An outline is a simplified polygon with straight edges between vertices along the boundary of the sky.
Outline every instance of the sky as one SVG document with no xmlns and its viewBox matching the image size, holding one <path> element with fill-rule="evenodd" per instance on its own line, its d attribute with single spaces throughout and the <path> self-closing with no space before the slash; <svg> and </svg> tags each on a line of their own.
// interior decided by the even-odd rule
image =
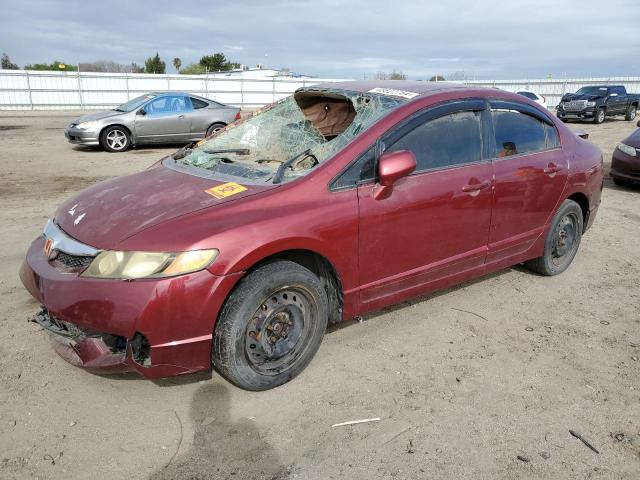
<svg viewBox="0 0 640 480">
<path fill-rule="evenodd" d="M 145 59 L 158 52 L 167 65 L 167 72 L 173 72 L 172 58 L 181 57 L 183 66 L 197 61 L 203 55 L 222 51 L 230 60 L 251 66 L 258 64 L 325 78 L 371 78 L 378 72 L 402 71 L 411 79 L 427 79 L 435 74 L 451 75 L 462 71 L 467 78 L 496 79 L 597 76 L 640 76 L 640 0 L 495 0 L 382 1 L 376 0 L 225 0 L 191 1 L 103 0 L 99 1 L 49 0 L 0 0 L 0 52 L 5 52 L 21 67 L 28 63 L 48 63 L 57 60 L 71 64 L 101 60 L 143 64 Z"/>
</svg>

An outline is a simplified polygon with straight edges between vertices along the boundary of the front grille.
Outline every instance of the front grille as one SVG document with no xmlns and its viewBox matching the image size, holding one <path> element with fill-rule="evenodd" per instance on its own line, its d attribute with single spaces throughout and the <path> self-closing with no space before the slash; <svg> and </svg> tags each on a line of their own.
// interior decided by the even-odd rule
<svg viewBox="0 0 640 480">
<path fill-rule="evenodd" d="M 585 109 L 587 101 L 585 100 L 573 100 L 575 101 L 570 101 L 565 103 L 564 105 L 564 109 L 568 111 L 579 111 Z"/>
<path fill-rule="evenodd" d="M 88 256 L 78 256 L 69 254 L 65 252 L 60 251 L 53 261 L 64 267 L 75 270 L 79 270 L 84 269 L 89 266 L 94 257 Z"/>
</svg>

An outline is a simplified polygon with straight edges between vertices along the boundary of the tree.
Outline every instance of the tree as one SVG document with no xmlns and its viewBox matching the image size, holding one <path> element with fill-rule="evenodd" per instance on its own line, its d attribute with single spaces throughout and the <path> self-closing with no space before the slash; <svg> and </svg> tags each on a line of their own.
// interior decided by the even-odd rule
<svg viewBox="0 0 640 480">
<path fill-rule="evenodd" d="M 402 72 L 397 72 L 394 70 L 389 76 L 388 78 L 391 80 L 405 80 L 407 79 L 406 75 Z"/>
<path fill-rule="evenodd" d="M 12 62 L 9 57 L 6 53 L 3 53 L 1 59 L 1 68 L 5 70 L 15 70 L 19 69 L 18 65 Z"/>
<path fill-rule="evenodd" d="M 448 76 L 448 80 L 462 81 L 467 79 L 466 73 L 463 71 L 455 71 L 455 72 L 449 75 Z"/>
<path fill-rule="evenodd" d="M 375 79 L 378 80 L 387 80 L 388 78 L 388 74 L 385 72 L 377 72 L 375 76 Z"/>
<path fill-rule="evenodd" d="M 50 64 L 31 64 L 25 65 L 25 70 L 35 70 L 58 71 L 77 71 L 77 66 L 64 63 L 57 60 Z"/>
<path fill-rule="evenodd" d="M 173 64 L 177 72 L 178 71 L 179 73 L 182 63 L 180 58 L 177 57 L 173 59 Z"/>
<path fill-rule="evenodd" d="M 164 61 L 161 60 L 158 53 L 153 57 L 149 57 L 145 62 L 145 72 L 147 73 L 160 74 L 164 74 L 166 69 L 166 65 Z"/>
<path fill-rule="evenodd" d="M 210 72 L 223 71 L 230 70 L 231 68 L 230 64 L 223 53 L 219 52 L 212 55 L 206 55 L 202 57 L 199 62 L 201 66 L 205 68 L 205 71 Z"/>
<path fill-rule="evenodd" d="M 118 73 L 122 73 L 126 72 L 130 65 L 120 64 L 114 61 L 104 60 L 97 60 L 99 61 L 80 63 L 79 66 L 81 71 L 90 72 L 99 72 Z"/>
<path fill-rule="evenodd" d="M 445 78 L 441 75 L 437 74 L 439 75 L 435 75 L 430 78 L 429 81 L 445 81 Z"/>
<path fill-rule="evenodd" d="M 144 73 L 144 68 L 138 65 L 137 63 L 133 62 L 132 61 L 131 65 L 127 66 L 127 70 L 124 70 L 128 73 Z"/>
<path fill-rule="evenodd" d="M 205 67 L 204 67 L 199 63 L 193 63 L 180 70 L 181 75 L 182 74 L 190 74 L 192 75 L 197 74 L 201 74 L 205 73 Z"/>
</svg>

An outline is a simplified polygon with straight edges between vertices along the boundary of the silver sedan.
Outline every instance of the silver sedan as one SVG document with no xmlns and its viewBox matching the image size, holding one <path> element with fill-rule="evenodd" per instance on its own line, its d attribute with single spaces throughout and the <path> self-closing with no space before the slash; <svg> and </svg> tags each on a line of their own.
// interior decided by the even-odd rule
<svg viewBox="0 0 640 480">
<path fill-rule="evenodd" d="M 213 133 L 240 118 L 240 110 L 205 98 L 190 94 L 177 92 L 157 92 L 143 95 L 129 101 L 110 111 L 94 113 L 82 116 L 72 122 L 65 131 L 65 135 L 70 143 L 79 145 L 100 146 L 105 150 L 111 152 L 122 152 L 133 146 L 148 143 L 186 143 L 200 139 Z"/>
</svg>

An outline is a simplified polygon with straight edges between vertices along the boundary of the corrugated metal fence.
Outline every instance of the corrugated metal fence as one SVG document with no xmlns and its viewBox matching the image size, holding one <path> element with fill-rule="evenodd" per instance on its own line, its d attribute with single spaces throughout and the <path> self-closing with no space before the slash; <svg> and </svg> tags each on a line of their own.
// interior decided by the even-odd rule
<svg viewBox="0 0 640 480">
<path fill-rule="evenodd" d="M 593 78 L 540 79 L 504 80 L 476 80 L 464 81 L 465 84 L 497 88 L 511 91 L 526 90 L 530 90 L 545 96 L 549 107 L 555 107 L 559 102 L 561 97 L 566 93 L 571 93 L 577 91 L 580 87 L 590 85 L 624 85 L 628 92 L 633 93 L 640 93 L 640 77 L 595 77 Z"/>
<path fill-rule="evenodd" d="M 88 72 L 63 72 L 8 70 L 0 70 L 0 109 L 11 110 L 101 109 L 112 108 L 142 94 L 157 91 L 181 91 L 203 96 L 224 103 L 241 107 L 257 107 L 274 102 L 291 94 L 298 88 L 323 82 L 339 81 L 335 79 L 310 79 L 282 77 L 258 79 L 247 79 L 209 75 L 179 75 L 102 73 Z"/>
<path fill-rule="evenodd" d="M 0 109 L 9 110 L 99 109 L 112 108 L 141 94 L 156 91 L 183 91 L 200 95 L 225 103 L 242 107 L 259 107 L 290 95 L 298 88 L 323 82 L 340 81 L 336 79 L 309 79 L 281 77 L 258 79 L 247 79 L 209 75 L 169 75 L 74 72 L 55 72 L 11 70 L 0 70 Z M 496 80 L 470 80 L 463 83 L 512 90 L 533 90 L 545 96 L 550 107 L 556 106 L 563 93 L 574 92 L 582 86 L 597 84 L 623 84 L 629 92 L 640 93 L 640 77 L 602 77 L 596 78 L 546 79 Z"/>
</svg>

